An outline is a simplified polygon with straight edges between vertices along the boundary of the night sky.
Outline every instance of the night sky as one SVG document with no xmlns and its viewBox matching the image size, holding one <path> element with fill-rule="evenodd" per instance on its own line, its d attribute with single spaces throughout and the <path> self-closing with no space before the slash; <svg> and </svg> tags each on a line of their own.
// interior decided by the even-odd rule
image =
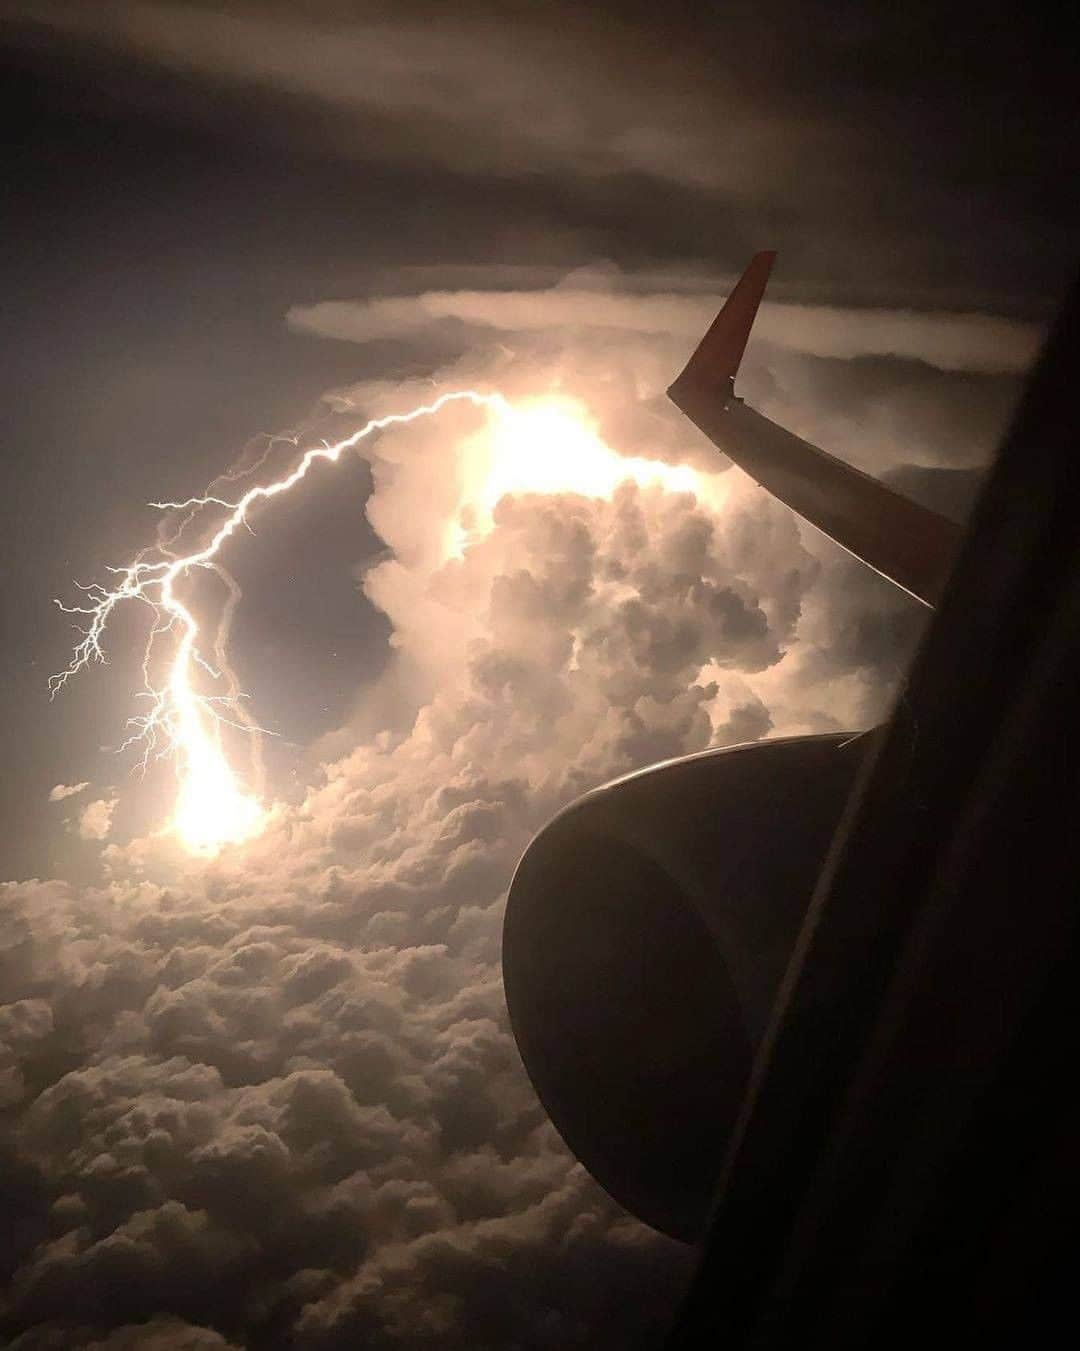
<svg viewBox="0 0 1080 1351">
<path fill-rule="evenodd" d="M 739 388 L 768 417 L 962 520 L 1075 262 L 1074 58 L 1038 7 L 839 3 L 491 4 L 2 0 L 0 32 L 8 108 L 2 292 L 4 749 L 0 974 L 0 1190 L 4 1344 L 34 1347 L 619 1347 L 656 1345 L 694 1256 L 625 1217 L 570 1158 L 530 1091 L 507 1026 L 499 977 L 501 907 L 513 865 L 532 833 L 579 791 L 659 758 L 772 735 L 869 726 L 888 709 L 927 613 L 764 497 L 666 404 L 662 393 L 752 252 L 780 253 Z M 439 552 L 481 418 L 462 410 L 380 437 L 266 509 L 227 559 L 242 589 L 231 654 L 265 738 L 267 830 L 247 846 L 191 859 L 160 833 L 176 784 L 168 761 L 140 780 L 116 748 L 131 710 L 146 616 L 120 613 L 106 645 L 111 664 L 87 669 L 51 702 L 46 680 L 70 660 L 69 620 L 53 604 L 153 542 L 159 517 L 146 503 L 196 494 L 232 465 L 285 471 L 303 446 L 463 385 L 576 399 L 612 451 L 691 467 L 713 486 L 697 496 L 632 485 L 590 496 L 576 480 L 506 498 L 458 559 Z"/>
</svg>

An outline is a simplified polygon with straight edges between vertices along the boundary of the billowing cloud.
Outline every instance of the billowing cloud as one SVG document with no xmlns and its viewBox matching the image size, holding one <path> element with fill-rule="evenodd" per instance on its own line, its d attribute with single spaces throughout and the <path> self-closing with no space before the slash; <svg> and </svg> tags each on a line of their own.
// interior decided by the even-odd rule
<svg viewBox="0 0 1080 1351">
<path fill-rule="evenodd" d="M 112 816 L 118 802 L 117 798 L 101 798 L 91 802 L 80 812 L 78 820 L 78 833 L 82 839 L 102 841 L 107 838 L 111 827 Z"/>
<path fill-rule="evenodd" d="M 583 490 L 557 418 L 527 450 L 567 475 L 540 493 L 510 482 L 486 518 L 460 511 L 491 457 L 484 412 L 460 405 L 365 444 L 375 488 L 365 510 L 387 547 L 358 581 L 394 633 L 383 674 L 357 692 L 350 718 L 321 742 L 306 789 L 272 811 L 262 836 L 212 861 L 183 859 L 167 837 L 128 841 L 111 831 L 112 798 L 88 804 L 83 831 L 103 841 L 104 880 L 81 888 L 58 881 L 9 882 L 0 893 L 0 1088 L 7 1111 L 2 1172 L 6 1213 L 4 1333 L 16 1347 L 260 1346 L 409 1348 L 429 1343 L 451 1351 L 656 1345 L 686 1283 L 694 1255 L 624 1216 L 568 1154 L 531 1091 L 508 1027 L 500 979 L 500 933 L 506 889 L 520 850 L 550 815 L 586 788 L 654 760 L 776 733 L 865 727 L 884 711 L 925 613 L 835 549 L 720 459 L 662 400 L 680 339 L 652 328 L 509 327 L 422 379 L 338 389 L 329 402 L 343 414 L 401 409 L 451 387 L 499 388 L 512 401 L 547 395 L 580 412 L 615 450 L 689 466 L 695 492 L 636 481 Z M 746 375 L 778 406 L 807 378 L 807 362 L 847 363 L 764 342 Z M 858 432 L 839 397 L 804 414 Z"/>
<path fill-rule="evenodd" d="M 55 803 L 83 792 L 89 785 L 88 780 L 74 785 L 57 784 L 49 791 L 48 800 Z"/>
<path fill-rule="evenodd" d="M 0 997 L 12 1012 L 4 1028 L 6 1094 L 15 1114 L 10 1146 L 22 1172 L 6 1326 L 29 1347 L 73 1334 L 122 1347 L 126 1329 L 154 1316 L 184 1336 L 307 1346 L 412 1346 L 427 1339 L 449 1348 L 622 1345 L 657 1337 L 687 1275 L 691 1256 L 624 1217 L 565 1151 L 526 1082 L 504 1017 L 498 944 L 505 887 L 520 849 L 549 813 L 582 789 L 645 761 L 710 745 L 718 685 L 698 677 L 707 666 L 748 679 L 778 663 L 818 569 L 789 518 L 754 496 L 744 530 L 728 529 L 692 496 L 627 484 L 609 498 L 528 495 L 503 499 L 488 532 L 448 560 L 419 539 L 445 522 L 439 483 L 458 472 L 450 448 L 472 425 L 414 427 L 380 445 L 371 513 L 393 553 L 368 572 L 363 585 L 395 624 L 396 727 L 371 735 L 346 729 L 302 804 L 280 812 L 252 848 L 161 882 L 137 877 L 165 865 L 116 843 L 105 852 L 115 880 L 99 889 L 29 882 L 5 888 Z M 740 737 L 768 728 L 741 700 L 729 719 Z M 752 519 L 768 523 L 769 554 L 754 547 Z M 769 583 L 778 564 L 789 578 L 782 603 Z"/>
<path fill-rule="evenodd" d="M 465 386 L 580 401 L 611 449 L 698 473 L 697 494 L 633 482 L 589 496 L 572 477 L 534 492 L 515 483 L 486 513 L 459 509 L 483 455 L 484 417 L 461 407 L 365 445 L 375 486 L 365 511 L 387 547 L 355 581 L 393 636 L 339 726 L 302 751 L 260 838 L 210 861 L 182 857 L 169 836 L 128 839 L 122 811 L 140 784 L 85 805 L 75 829 L 94 841 L 95 882 L 19 881 L 0 886 L 0 1341 L 18 1351 L 273 1348 L 481 1351 L 657 1346 L 695 1257 L 630 1220 L 591 1182 L 549 1125 L 518 1061 L 500 986 L 500 935 L 507 882 L 528 838 L 579 791 L 656 759 L 772 735 L 868 726 L 885 713 L 927 614 L 769 500 L 672 409 L 663 393 L 727 290 L 711 271 L 774 243 L 784 259 L 739 378 L 748 402 L 810 440 L 961 516 L 1009 412 L 1040 331 L 1004 314 L 1034 314 L 1073 238 L 1056 202 L 1067 194 L 1052 66 L 991 23 L 972 48 L 967 17 L 937 6 L 935 61 L 901 59 L 926 16 L 898 5 L 872 25 L 821 2 L 727 7 L 712 28 L 684 6 L 651 6 L 641 28 L 583 4 L 516 6 L 509 25 L 468 4 L 138 0 L 7 0 L 2 10 L 33 71 L 73 83 L 112 132 L 125 102 L 155 121 L 201 127 L 245 208 L 240 238 L 264 266 L 250 275 L 229 263 L 229 209 L 214 207 L 215 272 L 265 298 L 306 253 L 292 333 L 380 344 L 417 379 L 355 383 L 326 400 L 348 423 Z M 173 211 L 156 189 L 130 218 L 135 254 L 164 214 L 202 277 L 206 251 L 191 245 L 214 179 L 192 165 L 200 206 Z M 613 253 L 637 273 L 600 265 L 558 280 L 548 265 Z M 1041 88 L 1019 118 L 1008 80 L 1034 71 Z M 530 448 L 542 463 L 568 460 L 556 425 Z M 240 649 L 245 678 L 258 708 L 260 664 Z M 259 441 L 269 470 L 296 447 Z M 934 286 L 933 309 L 916 309 L 916 286 Z M 164 138 L 187 164 L 192 136 Z M 386 259 L 433 266 L 377 273 Z M 54 803 L 90 787 L 56 785 Z"/>
</svg>

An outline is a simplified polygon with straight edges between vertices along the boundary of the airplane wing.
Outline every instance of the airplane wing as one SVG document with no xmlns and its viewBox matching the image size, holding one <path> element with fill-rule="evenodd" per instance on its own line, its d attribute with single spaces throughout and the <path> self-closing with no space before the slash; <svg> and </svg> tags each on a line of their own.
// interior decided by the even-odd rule
<svg viewBox="0 0 1080 1351">
<path fill-rule="evenodd" d="M 665 1351 L 782 1351 L 809 1346 L 905 1351 L 918 1344 L 996 1348 L 1051 1345 L 1074 1313 L 1076 1217 L 1080 1200 L 1074 1070 L 1080 1056 L 1080 916 L 1075 822 L 1080 808 L 1072 726 L 1080 671 L 1080 477 L 1076 472 L 1075 387 L 1080 361 L 1080 286 L 1074 286 L 1040 358 L 972 515 L 952 577 L 888 723 L 881 729 L 827 855 L 732 1135 L 698 1275 Z"/>
<path fill-rule="evenodd" d="M 744 404 L 734 393 L 734 382 L 776 254 L 770 251 L 756 254 L 681 374 L 667 391 L 670 398 L 723 452 L 767 490 L 841 546 L 927 606 L 937 604 L 959 543 L 962 530 L 954 522 L 895 492 L 878 481 L 798 437 Z"/>
</svg>

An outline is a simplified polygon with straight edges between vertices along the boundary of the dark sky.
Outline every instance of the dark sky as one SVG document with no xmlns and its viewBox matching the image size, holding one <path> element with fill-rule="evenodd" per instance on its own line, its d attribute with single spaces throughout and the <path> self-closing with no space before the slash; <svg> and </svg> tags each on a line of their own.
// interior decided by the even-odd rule
<svg viewBox="0 0 1080 1351">
<path fill-rule="evenodd" d="M 270 728 L 273 790 L 328 826 L 286 884 L 265 859 L 249 864 L 264 890 L 247 894 L 227 867 L 130 907 L 161 879 L 102 871 L 102 842 L 78 837 L 76 809 L 46 800 L 53 785 L 91 784 L 73 803 L 120 796 L 126 842 L 162 814 L 161 783 L 139 807 L 124 762 L 101 752 L 118 741 L 134 677 L 130 630 L 117 628 L 113 680 L 93 669 L 50 703 L 45 679 L 67 662 L 69 629 L 52 602 L 153 538 L 148 501 L 195 492 L 265 434 L 306 426 L 328 388 L 422 378 L 473 356 L 478 335 L 464 322 L 337 342 L 285 322 L 292 307 L 355 301 L 428 292 L 540 290 L 582 267 L 613 277 L 617 295 L 714 294 L 756 248 L 779 249 L 773 300 L 886 314 L 895 335 L 909 310 L 930 334 L 942 314 L 962 315 L 960 347 L 985 318 L 1023 337 L 1050 316 L 1075 260 L 1074 57 L 1038 6 L 834 3 L 460 4 L 8 0 L 0 5 L 7 159 L 2 269 L 4 817 L 3 877 L 60 880 L 12 887 L 0 954 L 10 1086 L 3 1148 L 14 1157 L 8 1327 L 18 1346 L 437 1345 L 593 1346 L 664 1319 L 680 1277 L 679 1260 L 619 1226 L 551 1144 L 511 1057 L 494 972 L 499 898 L 519 840 L 572 790 L 658 755 L 881 709 L 917 634 L 921 616 L 847 561 L 798 541 L 788 519 L 756 504 L 696 566 L 770 626 L 757 647 L 703 627 L 676 665 L 626 638 L 626 667 L 597 675 L 568 764 L 515 797 L 513 736 L 463 762 L 454 742 L 449 806 L 415 768 L 380 767 L 357 702 L 392 665 L 391 631 L 409 628 L 358 588 L 358 570 L 387 551 L 363 512 L 372 473 L 359 459 L 304 486 L 236 563 L 245 592 L 234 652 Z M 834 449 L 961 515 L 1020 387 L 1017 360 L 919 358 L 889 338 L 840 354 L 762 345 L 750 391 Z M 140 1103 L 170 1101 L 203 1123 L 168 1126 L 170 1161 L 90 1165 L 110 1152 Z M 616 336 L 590 343 L 576 330 L 506 340 L 521 363 L 577 354 L 580 382 L 624 360 Z M 516 517 L 492 536 L 492 577 L 549 576 L 537 526 Z M 471 695 L 418 694 L 422 726 L 500 718 L 492 688 L 471 667 Z M 703 732 L 702 699 L 679 702 L 708 663 L 749 684 Z M 492 630 L 519 664 L 519 705 L 548 709 L 524 667 L 549 661 L 521 637 L 518 609 Z M 412 1143 L 371 1147 L 371 1169 L 349 1144 L 308 1140 L 310 1114 Z M 476 860 L 442 867 L 450 812 L 470 806 Z M 633 738 L 589 740 L 628 687 L 635 690 Z M 618 554 L 616 525 L 600 509 L 584 523 L 594 560 Z M 248 1013 L 229 1005 L 216 947 L 251 979 Z M 293 1238 L 244 1211 L 244 1192 L 267 1189 Z M 580 634 L 585 622 L 549 589 L 544 621 Z M 369 853 L 361 824 L 381 812 L 385 839 L 416 838 Z M 398 786 L 399 806 L 355 802 L 372 780 Z M 769 683 L 782 649 L 799 647 L 798 676 Z M 432 1310 L 428 1328 L 397 1310 L 400 1297 Z M 379 984 L 391 968 L 408 999 L 400 1006 Z M 255 992 L 282 1007 L 256 1028 Z M 64 1093 L 73 1094 L 81 1126 L 62 1123 Z M 235 1299 L 210 1278 L 233 1264 Z M 514 818 L 493 838 L 484 811 Z M 115 1331 L 159 1318 L 155 1333 Z"/>
</svg>

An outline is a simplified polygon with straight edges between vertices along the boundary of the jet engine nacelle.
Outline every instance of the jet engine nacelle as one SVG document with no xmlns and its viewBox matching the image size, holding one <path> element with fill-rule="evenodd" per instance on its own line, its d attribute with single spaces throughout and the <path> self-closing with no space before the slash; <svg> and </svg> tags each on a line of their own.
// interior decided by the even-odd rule
<svg viewBox="0 0 1080 1351">
<path fill-rule="evenodd" d="M 657 765 L 590 792 L 562 812 L 534 840 L 517 866 L 504 924 L 503 973 L 511 1024 L 528 1073 L 549 1115 L 573 1152 L 614 1199 L 647 1223 L 685 1241 L 703 1236 L 728 1137 L 736 1119 L 750 1070 L 817 876 L 869 739 L 842 733 L 770 741 L 704 753 Z"/>
</svg>

